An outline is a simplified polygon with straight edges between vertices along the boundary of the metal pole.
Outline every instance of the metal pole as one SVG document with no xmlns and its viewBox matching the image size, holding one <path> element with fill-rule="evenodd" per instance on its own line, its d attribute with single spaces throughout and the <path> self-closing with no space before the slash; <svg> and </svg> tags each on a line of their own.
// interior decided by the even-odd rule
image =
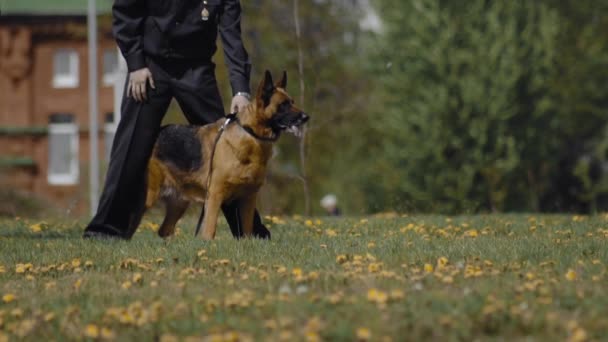
<svg viewBox="0 0 608 342">
<path fill-rule="evenodd" d="M 89 105 L 90 123 L 89 121 L 90 169 L 90 205 L 91 215 L 95 214 L 98 204 L 99 182 L 99 152 L 98 143 L 99 135 L 98 112 L 98 84 L 97 51 L 97 27 L 96 4 L 96 0 L 88 0 L 88 13 L 87 17 L 88 27 L 88 47 Z"/>
</svg>

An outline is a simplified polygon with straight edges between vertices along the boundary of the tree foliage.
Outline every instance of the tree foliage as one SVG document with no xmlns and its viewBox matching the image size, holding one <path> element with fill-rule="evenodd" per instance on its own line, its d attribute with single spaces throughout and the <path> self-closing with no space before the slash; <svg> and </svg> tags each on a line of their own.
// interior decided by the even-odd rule
<svg viewBox="0 0 608 342">
<path fill-rule="evenodd" d="M 562 3 L 546 1 L 531 2 L 522 0 L 504 1 L 473 0 L 465 2 L 433 0 L 415 0 L 407 1 L 383 0 L 376 3 L 386 28 L 373 49 L 371 61 L 372 72 L 378 76 L 376 99 L 382 104 L 381 119 L 370 121 L 382 139 L 377 151 L 382 160 L 379 168 L 367 175 L 371 209 L 375 205 L 414 210 L 459 212 L 473 210 L 564 210 L 579 209 L 594 191 L 587 174 L 580 165 L 582 157 L 596 148 L 605 136 L 607 113 L 605 103 L 608 93 L 606 59 L 607 39 L 598 39 L 598 33 L 606 31 L 603 22 L 583 22 Z M 591 14 L 591 2 L 586 2 L 589 8 L 578 7 L 579 12 Z"/>
</svg>

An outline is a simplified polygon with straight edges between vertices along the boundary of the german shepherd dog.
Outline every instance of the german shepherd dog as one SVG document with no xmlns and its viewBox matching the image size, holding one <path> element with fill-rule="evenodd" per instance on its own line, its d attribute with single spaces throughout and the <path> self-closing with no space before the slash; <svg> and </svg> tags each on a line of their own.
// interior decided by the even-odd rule
<svg viewBox="0 0 608 342">
<path fill-rule="evenodd" d="M 270 72 L 266 71 L 264 80 L 259 85 L 255 99 L 246 108 L 240 108 L 233 123 L 223 118 L 211 124 L 203 126 L 171 125 L 166 126 L 161 130 L 148 165 L 146 209 L 154 205 L 160 198 L 166 204 L 166 214 L 158 233 L 162 238 L 174 235 L 176 222 L 182 217 L 191 202 L 204 204 L 204 216 L 202 223 L 202 238 L 206 240 L 215 238 L 218 214 L 222 204 L 238 201 L 239 217 L 245 236 L 252 236 L 254 215 L 257 194 L 264 182 L 268 162 L 272 155 L 272 146 L 284 130 L 299 136 L 301 127 L 309 120 L 309 116 L 294 105 L 294 100 L 286 93 L 287 77 L 285 71 L 281 80 L 274 85 Z"/>
</svg>

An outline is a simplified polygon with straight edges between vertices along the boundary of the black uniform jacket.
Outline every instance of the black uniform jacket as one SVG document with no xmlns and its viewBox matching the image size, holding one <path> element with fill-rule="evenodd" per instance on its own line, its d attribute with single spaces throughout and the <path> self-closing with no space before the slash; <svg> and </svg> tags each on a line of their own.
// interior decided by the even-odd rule
<svg viewBox="0 0 608 342">
<path fill-rule="evenodd" d="M 166 59 L 179 63 L 210 63 L 217 49 L 216 43 L 218 30 L 222 40 L 233 92 L 250 92 L 249 86 L 251 65 L 241 37 L 241 8 L 239 0 L 115 0 L 113 7 L 113 33 L 120 49 L 126 60 L 129 71 L 133 71 L 146 67 L 145 57 Z"/>
</svg>

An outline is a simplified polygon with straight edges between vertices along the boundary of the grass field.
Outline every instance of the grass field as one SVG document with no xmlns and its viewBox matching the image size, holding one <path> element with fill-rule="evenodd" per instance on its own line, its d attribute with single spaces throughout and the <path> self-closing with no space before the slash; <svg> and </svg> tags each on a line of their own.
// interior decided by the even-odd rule
<svg viewBox="0 0 608 342">
<path fill-rule="evenodd" d="M 417 341 L 426 340 L 564 340 L 579 341 L 608 339 L 608 215 L 591 217 L 563 216 L 498 215 L 462 217 L 424 216 L 350 218 L 340 219 L 270 218 L 273 241 L 234 241 L 223 223 L 217 240 L 209 243 L 192 239 L 194 217 L 181 222 L 179 235 L 166 243 L 154 234 L 156 220 L 146 221 L 131 242 L 113 241 L 82 241 L 82 222 L 48 220 L 43 222 L 21 219 L 0 221 L 0 342 L 17 339 L 40 340 L 72 340 L 76 339 L 189 341 L 206 340 L 331 340 Z"/>
</svg>

